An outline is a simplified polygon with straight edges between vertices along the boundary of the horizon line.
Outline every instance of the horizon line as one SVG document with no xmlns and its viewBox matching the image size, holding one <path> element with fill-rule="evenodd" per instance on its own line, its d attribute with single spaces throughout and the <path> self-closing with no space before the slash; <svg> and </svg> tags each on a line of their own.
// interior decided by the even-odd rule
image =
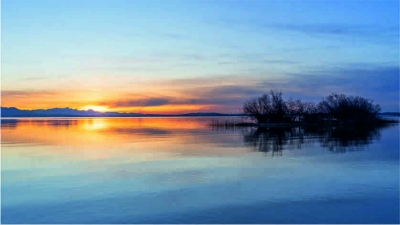
<svg viewBox="0 0 400 225">
<path fill-rule="evenodd" d="M 106 113 L 125 114 L 131 114 L 150 115 L 171 116 L 179 115 L 194 114 L 213 114 L 234 115 L 244 115 L 246 114 L 240 112 L 234 113 L 230 113 L 211 111 L 203 112 L 199 111 L 195 111 L 183 113 L 174 113 L 170 114 L 160 113 L 150 113 L 130 112 L 124 112 L 104 111 L 97 111 L 92 109 L 84 110 L 69 107 L 65 107 L 45 108 L 27 109 L 23 109 L 12 106 L 9 107 L 1 106 L 1 109 L 5 108 L 10 109 L 14 109 L 22 111 L 28 111 L 43 110 L 64 109 L 74 110 L 78 112 L 88 112 L 104 114 Z M 76 117 L 78 116 L 73 116 Z"/>
</svg>

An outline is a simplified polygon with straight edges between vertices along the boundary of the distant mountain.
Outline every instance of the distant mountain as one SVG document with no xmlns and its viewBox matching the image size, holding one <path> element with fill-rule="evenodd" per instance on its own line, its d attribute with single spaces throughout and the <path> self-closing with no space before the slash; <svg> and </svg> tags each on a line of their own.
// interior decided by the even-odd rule
<svg viewBox="0 0 400 225">
<path fill-rule="evenodd" d="M 99 112 L 92 110 L 80 110 L 68 108 L 37 109 L 35 110 L 21 110 L 17 108 L 13 107 L 1 107 L 1 117 L 150 117 L 173 116 L 233 116 L 240 116 L 243 114 L 224 114 L 211 112 L 209 113 L 192 113 L 171 115 L 155 114 L 129 113 L 107 112 Z"/>
<path fill-rule="evenodd" d="M 1 107 L 1 117 L 112 117 L 143 116 L 155 116 L 152 114 L 126 113 L 106 112 L 103 113 L 92 110 L 80 110 L 68 108 L 56 108 L 48 109 L 26 110 L 21 110 L 14 107 L 6 108 L 8 107 Z"/>
<path fill-rule="evenodd" d="M 4 117 L 20 117 L 29 116 L 33 114 L 29 111 L 25 110 L 20 110 L 14 107 L 7 108 L 5 107 L 1 107 L 1 116 Z"/>
</svg>

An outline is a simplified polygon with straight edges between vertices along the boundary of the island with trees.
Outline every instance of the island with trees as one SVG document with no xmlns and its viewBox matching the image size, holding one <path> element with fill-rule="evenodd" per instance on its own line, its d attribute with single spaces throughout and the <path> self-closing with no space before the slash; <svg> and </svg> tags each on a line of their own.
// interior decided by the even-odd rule
<svg viewBox="0 0 400 225">
<path fill-rule="evenodd" d="M 379 114 L 381 109 L 378 104 L 374 104 L 372 100 L 357 96 L 350 96 L 343 94 L 333 93 L 320 101 L 319 103 L 307 102 L 300 100 L 284 100 L 282 96 L 282 92 L 277 92 L 272 90 L 268 93 L 257 98 L 246 101 L 243 105 L 242 110 L 246 117 L 250 118 L 250 122 L 227 121 L 215 120 L 209 124 L 214 127 L 241 126 L 276 127 L 291 126 L 322 125 L 345 125 L 368 126 L 383 125 L 391 123 L 396 123 L 399 121 L 382 118 Z"/>
</svg>

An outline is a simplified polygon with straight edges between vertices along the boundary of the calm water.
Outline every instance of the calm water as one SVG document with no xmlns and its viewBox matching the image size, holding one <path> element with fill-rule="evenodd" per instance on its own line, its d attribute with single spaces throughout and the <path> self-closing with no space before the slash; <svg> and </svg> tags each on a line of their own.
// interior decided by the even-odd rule
<svg viewBox="0 0 400 225">
<path fill-rule="evenodd" d="M 34 119 L 2 120 L 1 141 L 2 158 L 1 162 L 2 188 L 2 223 L 399 223 L 399 125 L 381 129 L 277 129 L 259 130 L 250 128 L 233 130 L 207 128 L 205 124 L 212 118 L 80 118 L 76 119 Z"/>
</svg>

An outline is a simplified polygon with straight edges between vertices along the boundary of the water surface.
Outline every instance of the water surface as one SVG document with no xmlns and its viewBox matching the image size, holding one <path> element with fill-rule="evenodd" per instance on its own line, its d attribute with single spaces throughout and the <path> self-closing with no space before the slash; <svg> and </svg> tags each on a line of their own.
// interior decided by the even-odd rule
<svg viewBox="0 0 400 225">
<path fill-rule="evenodd" d="M 250 129 L 211 129 L 205 125 L 213 118 L 36 118 L 32 119 L 3 119 L 1 134 L 2 160 L 1 168 L 2 182 L 2 223 L 399 223 L 399 125 L 378 129 Z"/>
</svg>

